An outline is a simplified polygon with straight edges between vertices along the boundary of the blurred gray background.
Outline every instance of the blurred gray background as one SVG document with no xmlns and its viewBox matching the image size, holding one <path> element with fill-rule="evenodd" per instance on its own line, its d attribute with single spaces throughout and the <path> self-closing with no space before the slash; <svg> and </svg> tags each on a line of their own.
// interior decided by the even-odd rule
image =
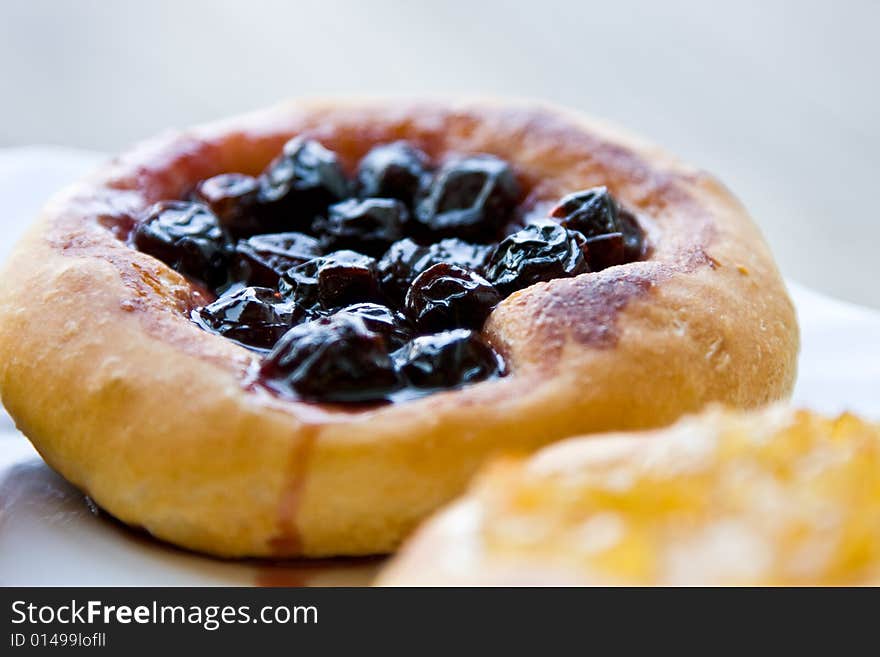
<svg viewBox="0 0 880 657">
<path fill-rule="evenodd" d="M 487 94 L 533 97 L 570 105 L 628 127 L 720 176 L 743 200 L 767 235 L 787 276 L 838 297 L 880 307 L 880 258 L 875 252 L 880 239 L 877 199 L 880 188 L 880 91 L 878 85 L 880 2 L 683 1 L 641 2 L 618 0 L 593 3 L 573 0 L 404 2 L 347 0 L 315 2 L 248 1 L 0 0 L 0 146 L 54 144 L 111 152 L 169 126 L 180 126 L 266 105 L 286 97 L 334 94 Z"/>
</svg>

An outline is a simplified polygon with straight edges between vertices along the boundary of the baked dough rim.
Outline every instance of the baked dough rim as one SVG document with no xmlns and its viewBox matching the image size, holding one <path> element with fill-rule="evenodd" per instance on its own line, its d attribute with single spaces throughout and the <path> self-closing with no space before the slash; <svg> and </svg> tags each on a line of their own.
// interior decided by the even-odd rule
<svg viewBox="0 0 880 657">
<path fill-rule="evenodd" d="M 463 490 L 470 475 L 490 453 L 533 448 L 578 433 L 660 426 L 713 400 L 750 408 L 787 396 L 795 379 L 798 336 L 794 311 L 768 249 L 741 205 L 713 178 L 610 126 L 563 110 L 529 103 L 334 100 L 293 103 L 149 140 L 53 199 L 13 254 L 0 279 L 0 395 L 9 412 L 49 464 L 116 517 L 184 547 L 223 556 L 318 556 L 392 551 L 421 518 Z M 258 171 L 278 150 L 285 139 L 306 131 L 344 153 L 363 151 L 368 143 L 416 135 L 432 153 L 488 150 L 506 158 L 532 179 L 542 199 L 601 182 L 652 223 L 653 250 L 648 260 L 536 286 L 512 295 L 492 314 L 484 332 L 509 360 L 512 376 L 402 404 L 358 412 L 282 400 L 246 384 L 255 360 L 248 350 L 196 328 L 185 315 L 204 298 L 193 285 L 158 261 L 123 244 L 109 229 L 159 198 L 178 195 L 198 179 L 224 171 Z"/>
</svg>

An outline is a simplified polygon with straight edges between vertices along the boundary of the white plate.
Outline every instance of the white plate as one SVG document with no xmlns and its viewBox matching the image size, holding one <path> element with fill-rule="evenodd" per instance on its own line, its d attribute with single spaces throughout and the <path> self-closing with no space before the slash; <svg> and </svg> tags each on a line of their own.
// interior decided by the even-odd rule
<svg viewBox="0 0 880 657">
<path fill-rule="evenodd" d="M 0 585 L 367 585 L 382 562 L 375 560 L 261 562 L 216 560 L 169 547 L 122 526 L 91 509 L 81 494 L 43 464 L 26 439 L 16 432 L 8 416 L 0 412 Z M 849 409 L 880 419 L 880 312 L 839 302 L 792 284 L 791 289 L 798 310 L 802 336 L 800 372 L 793 402 L 830 413 Z M 13 242 L 52 191 L 74 179 L 100 160 L 100 156 L 53 149 L 18 149 L 0 152 L 0 197 L 5 205 L 0 226 L 0 259 L 4 258 Z"/>
</svg>

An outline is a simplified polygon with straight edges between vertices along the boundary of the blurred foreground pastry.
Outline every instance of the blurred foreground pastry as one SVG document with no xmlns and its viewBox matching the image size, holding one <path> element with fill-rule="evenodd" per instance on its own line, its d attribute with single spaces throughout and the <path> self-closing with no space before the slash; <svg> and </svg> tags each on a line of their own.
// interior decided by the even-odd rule
<svg viewBox="0 0 880 657">
<path fill-rule="evenodd" d="M 528 459 L 496 462 L 479 476 L 470 493 L 429 521 L 381 576 L 382 585 L 880 585 L 880 426 L 848 414 L 829 419 L 809 412 L 776 408 L 758 413 L 740 414 L 716 409 L 665 430 L 572 439 L 545 449 Z"/>
</svg>

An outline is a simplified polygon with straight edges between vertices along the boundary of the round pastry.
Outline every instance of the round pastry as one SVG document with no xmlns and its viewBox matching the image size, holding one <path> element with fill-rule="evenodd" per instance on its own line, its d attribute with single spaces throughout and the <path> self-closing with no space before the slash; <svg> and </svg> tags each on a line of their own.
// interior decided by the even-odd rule
<svg viewBox="0 0 880 657">
<path fill-rule="evenodd" d="M 664 425 L 712 400 L 750 408 L 788 395 L 794 381 L 798 343 L 795 315 L 772 257 L 741 205 L 717 181 L 614 129 L 571 113 L 534 106 L 335 101 L 292 104 L 150 140 L 52 200 L 0 275 L 0 393 L 7 409 L 49 464 L 120 520 L 187 548 L 228 556 L 354 555 L 392 551 L 419 520 L 460 492 L 486 456 L 498 450 L 527 450 L 577 433 Z"/>
<path fill-rule="evenodd" d="M 477 477 L 470 493 L 430 520 L 379 577 L 382 585 L 880 585 L 880 426 L 847 414 L 833 419 L 779 407 L 756 413 L 736 413 L 715 409 L 662 430 L 570 439 L 545 448 L 528 459 L 497 461 Z"/>
</svg>

